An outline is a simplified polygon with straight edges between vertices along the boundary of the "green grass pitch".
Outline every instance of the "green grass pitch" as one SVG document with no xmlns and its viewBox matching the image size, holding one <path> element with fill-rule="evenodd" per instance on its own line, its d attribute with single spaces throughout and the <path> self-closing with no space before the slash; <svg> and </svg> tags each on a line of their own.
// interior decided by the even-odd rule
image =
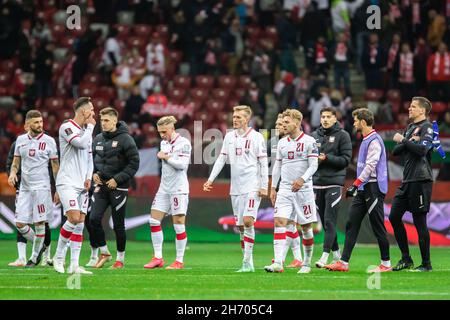
<svg viewBox="0 0 450 320">
<path fill-rule="evenodd" d="M 107 269 L 93 270 L 94 274 L 81 276 L 79 284 L 81 289 L 69 289 L 67 285 L 69 274 L 59 275 L 50 267 L 39 267 L 28 269 L 7 267 L 7 263 L 17 258 L 15 241 L 0 241 L 0 299 L 153 299 L 176 300 L 205 299 L 260 300 L 293 299 L 299 300 L 310 299 L 450 299 L 450 248 L 432 248 L 431 253 L 434 271 L 430 273 L 394 272 L 381 274 L 379 281 L 380 289 L 368 289 L 367 282 L 375 286 L 378 281 L 365 272 L 368 266 L 379 263 L 379 255 L 377 247 L 357 246 L 354 251 L 348 273 L 338 273 L 314 268 L 310 274 L 303 275 L 297 274 L 297 270 L 286 270 L 281 274 L 270 274 L 263 271 L 263 266 L 269 264 L 273 254 L 272 244 L 256 244 L 254 254 L 256 273 L 240 274 L 234 272 L 240 267 L 242 257 L 238 243 L 189 243 L 186 253 L 184 270 L 144 270 L 143 265 L 149 261 L 152 251 L 151 242 L 128 242 L 126 254 L 126 267 L 122 270 L 111 270 Z M 167 265 L 173 261 L 175 253 L 174 243 L 168 243 L 163 246 Z M 84 242 L 80 264 L 85 264 L 89 256 L 88 242 Z M 395 264 L 399 257 L 398 248 L 391 246 L 392 260 Z M 420 263 L 418 247 L 411 247 L 416 264 Z M 316 245 L 313 262 L 321 255 L 321 248 Z M 109 247 L 114 248 L 114 242 L 109 242 Z M 28 253 L 31 249 L 29 244 Z"/>
</svg>

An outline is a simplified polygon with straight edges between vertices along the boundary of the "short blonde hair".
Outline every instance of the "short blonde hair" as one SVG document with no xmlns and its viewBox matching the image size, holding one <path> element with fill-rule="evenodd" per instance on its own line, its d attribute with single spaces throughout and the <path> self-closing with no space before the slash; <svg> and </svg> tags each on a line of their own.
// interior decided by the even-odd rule
<svg viewBox="0 0 450 320">
<path fill-rule="evenodd" d="M 302 113 L 298 110 L 294 109 L 286 109 L 282 114 L 283 117 L 287 117 L 286 116 L 298 121 L 300 124 L 302 121 L 303 117 Z"/>
<path fill-rule="evenodd" d="M 240 106 L 235 106 L 233 109 L 234 112 L 239 111 L 243 111 L 247 114 L 248 118 L 251 118 L 252 116 L 252 110 L 249 106 L 243 105 L 238 105 Z"/>
<path fill-rule="evenodd" d="M 177 122 L 176 118 L 173 116 L 165 116 L 161 118 L 160 118 L 157 123 L 157 126 L 160 126 L 172 124 L 175 125 Z"/>
<path fill-rule="evenodd" d="M 279 119 L 281 119 L 283 118 L 283 113 L 279 113 L 277 117 L 277 121 Z"/>
</svg>

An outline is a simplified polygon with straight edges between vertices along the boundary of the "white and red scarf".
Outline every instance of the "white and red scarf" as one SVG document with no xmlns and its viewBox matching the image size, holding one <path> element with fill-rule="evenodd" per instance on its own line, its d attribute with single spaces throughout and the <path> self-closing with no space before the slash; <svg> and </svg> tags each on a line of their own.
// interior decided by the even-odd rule
<svg viewBox="0 0 450 320">
<path fill-rule="evenodd" d="M 339 42 L 336 47 L 335 60 L 338 61 L 347 61 L 347 45 L 343 42 Z"/>
<path fill-rule="evenodd" d="M 436 52 L 434 57 L 433 72 L 432 70 L 433 75 L 438 76 L 441 72 L 445 77 L 450 76 L 450 55 L 448 52 L 443 55 L 442 55 L 438 52 Z"/>
<path fill-rule="evenodd" d="M 413 83 L 414 81 L 414 70 L 413 53 L 409 52 L 410 53 L 401 53 L 400 55 L 399 76 L 399 81 L 402 83 Z"/>
<path fill-rule="evenodd" d="M 317 43 L 316 46 L 316 63 L 320 64 L 328 62 L 327 61 L 325 54 L 325 49 L 323 45 L 319 43 Z"/>
<path fill-rule="evenodd" d="M 372 44 L 371 46 L 370 44 L 370 62 L 371 64 L 375 64 L 376 63 L 376 59 L 378 52 L 377 46 L 376 44 Z"/>
<path fill-rule="evenodd" d="M 389 50 L 389 54 L 388 58 L 387 67 L 389 70 L 392 69 L 395 62 L 396 57 L 399 49 L 399 45 L 397 44 L 392 44 Z"/>
</svg>

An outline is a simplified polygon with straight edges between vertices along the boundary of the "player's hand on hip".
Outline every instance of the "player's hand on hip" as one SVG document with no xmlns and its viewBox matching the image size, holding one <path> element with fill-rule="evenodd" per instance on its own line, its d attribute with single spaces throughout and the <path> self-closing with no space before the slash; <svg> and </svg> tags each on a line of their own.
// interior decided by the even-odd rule
<svg viewBox="0 0 450 320">
<path fill-rule="evenodd" d="M 398 143 L 401 143 L 404 138 L 404 136 L 402 134 L 398 133 L 396 133 L 393 138 L 394 141 Z"/>
<path fill-rule="evenodd" d="M 213 187 L 212 186 L 212 182 L 210 181 L 208 181 L 204 183 L 203 187 L 203 191 L 208 192 L 210 192 L 211 191 Z"/>
<path fill-rule="evenodd" d="M 60 203 L 60 198 L 58 192 L 55 192 L 53 202 L 56 204 Z"/>
<path fill-rule="evenodd" d="M 87 179 L 84 183 L 85 190 L 88 191 L 89 191 L 89 190 L 91 186 L 91 180 L 89 179 Z"/>
<path fill-rule="evenodd" d="M 272 188 L 271 190 L 270 197 L 271 202 L 274 207 L 276 201 L 277 193 L 275 189 L 276 188 Z"/>
<path fill-rule="evenodd" d="M 98 185 L 102 185 L 103 184 L 102 181 L 97 173 L 94 173 L 93 175 L 93 179 L 94 183 Z"/>
<path fill-rule="evenodd" d="M 258 193 L 259 197 L 263 198 L 266 197 L 267 197 L 268 193 L 269 192 L 265 189 L 260 189 Z"/>
<path fill-rule="evenodd" d="M 17 182 L 18 181 L 17 176 L 16 174 L 11 174 L 8 179 L 8 183 L 11 187 L 15 187 L 15 186 Z"/>
<path fill-rule="evenodd" d="M 298 191 L 303 187 L 304 181 L 301 177 L 300 179 L 295 180 L 292 185 L 292 189 L 290 189 L 294 192 L 297 192 Z"/>
<path fill-rule="evenodd" d="M 106 182 L 107 187 L 111 189 L 116 189 L 117 187 L 117 182 L 112 178 Z"/>
</svg>

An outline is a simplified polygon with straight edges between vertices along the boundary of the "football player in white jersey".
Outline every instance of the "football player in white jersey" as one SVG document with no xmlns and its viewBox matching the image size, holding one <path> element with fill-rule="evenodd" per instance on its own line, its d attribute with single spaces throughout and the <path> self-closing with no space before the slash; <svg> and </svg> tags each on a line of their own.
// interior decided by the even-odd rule
<svg viewBox="0 0 450 320">
<path fill-rule="evenodd" d="M 228 160 L 231 167 L 231 177 L 230 194 L 236 225 L 240 229 L 241 245 L 244 255 L 242 267 L 236 272 L 254 272 L 253 259 L 253 250 L 255 235 L 254 224 L 256 220 L 261 198 L 267 196 L 268 192 L 268 172 L 267 149 L 266 142 L 261 133 L 257 132 L 247 125 L 252 115 L 252 111 L 250 107 L 246 106 L 235 106 L 233 114 L 233 131 L 228 132 L 225 136 L 220 154 L 215 163 L 209 178 L 203 187 L 204 191 L 209 192 L 212 188 L 212 184 Z"/>
<path fill-rule="evenodd" d="M 165 215 L 171 215 L 174 228 L 176 235 L 176 260 L 165 269 L 184 269 L 184 264 L 183 260 L 187 241 L 185 223 L 189 199 L 189 184 L 187 176 L 187 171 L 189 166 L 192 148 L 190 141 L 174 131 L 177 120 L 172 116 L 166 116 L 159 119 L 157 123 L 157 129 L 161 137 L 161 148 L 157 155 L 158 158 L 162 160 L 162 172 L 160 185 L 152 204 L 149 223 L 151 230 L 151 235 L 154 252 L 154 256 L 151 261 L 143 267 L 147 269 L 160 268 L 164 266 L 164 262 L 162 253 L 163 237 L 163 233 L 161 227 L 161 222 Z"/>
<path fill-rule="evenodd" d="M 45 222 L 51 218 L 53 205 L 51 193 L 50 177 L 48 167 L 50 161 L 53 174 L 56 179 L 59 168 L 59 164 L 56 143 L 54 139 L 43 132 L 43 119 L 41 113 L 36 110 L 29 110 L 26 115 L 26 126 L 28 133 L 19 136 L 16 141 L 14 153 L 14 159 L 12 164 L 8 182 L 13 187 L 17 181 L 17 172 L 21 167 L 21 182 L 19 192 L 16 201 L 16 213 L 15 220 L 18 231 L 28 240 L 33 242 L 33 252 L 31 257 L 25 267 L 34 267 L 40 262 L 41 256 L 47 247 L 44 245 L 45 229 Z M 56 192 L 54 198 L 55 202 L 59 202 L 59 198 Z M 35 225 L 35 231 L 30 227 L 31 223 Z"/>
<path fill-rule="evenodd" d="M 277 148 L 277 156 L 276 163 L 273 169 L 271 191 L 271 200 L 275 207 L 274 218 L 274 262 L 270 265 L 263 268 L 268 272 L 283 272 L 283 255 L 286 239 L 286 227 L 289 219 L 294 220 L 297 214 L 297 221 L 302 227 L 304 255 L 304 261 L 299 273 L 309 273 L 314 243 L 312 223 L 317 221 L 316 208 L 312 186 L 312 177 L 318 167 L 318 152 L 315 140 L 301 131 L 300 127 L 303 117 L 300 111 L 288 108 L 283 114 L 283 126 L 287 136 L 279 141 Z M 275 189 L 281 177 L 278 195 Z"/>
<path fill-rule="evenodd" d="M 288 219 L 286 230 L 286 244 L 282 259 L 284 262 L 290 248 L 291 249 L 294 257 L 294 260 L 285 268 L 300 268 L 302 264 L 302 259 L 300 241 L 300 235 L 298 231 L 297 226 L 301 226 L 297 222 L 297 214 L 291 218 L 295 220 Z M 271 162 L 270 167 L 272 170 L 276 161 L 276 157 L 278 141 L 282 138 L 286 136 L 283 125 L 283 114 L 279 113 L 275 125 L 275 130 L 276 136 L 271 139 Z M 278 187 L 276 190 L 278 191 Z"/>
<path fill-rule="evenodd" d="M 56 186 L 61 202 L 67 220 L 61 228 L 57 249 L 54 261 L 54 269 L 60 273 L 64 273 L 65 248 L 70 239 L 71 262 L 67 273 L 72 273 L 93 274 L 79 266 L 79 259 L 83 238 L 84 221 L 89 203 L 89 192 L 93 170 L 92 147 L 92 134 L 96 122 L 94 118 L 95 114 L 93 105 L 89 97 L 80 97 L 74 104 L 75 117 L 64 122 L 59 129 L 59 138 L 61 157 L 61 164 L 59 173 L 56 182 Z"/>
</svg>

